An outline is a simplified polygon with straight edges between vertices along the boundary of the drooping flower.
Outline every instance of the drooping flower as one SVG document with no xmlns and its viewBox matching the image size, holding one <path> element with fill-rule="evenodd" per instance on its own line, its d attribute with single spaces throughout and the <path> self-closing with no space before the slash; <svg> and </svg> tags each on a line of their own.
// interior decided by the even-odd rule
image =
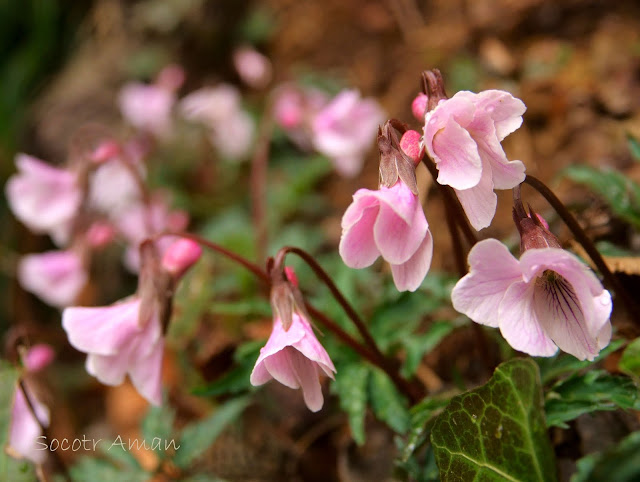
<svg viewBox="0 0 640 482">
<path fill-rule="evenodd" d="M 170 302 L 178 279 L 200 257 L 201 249 L 195 242 L 181 238 L 169 248 L 161 262 L 152 242 L 143 243 L 141 247 L 143 262 L 138 292 L 135 296 L 107 307 L 71 307 L 64 310 L 62 324 L 73 347 L 88 354 L 86 362 L 86 370 L 101 382 L 108 385 L 117 385 L 123 382 L 127 374 L 140 394 L 154 405 L 160 405 L 162 400 L 162 363 L 164 344 L 163 329 L 170 316 Z"/>
<path fill-rule="evenodd" d="M 452 300 L 454 308 L 478 323 L 493 327 L 498 327 L 506 340 L 514 349 L 536 356 L 552 356 L 559 348 L 581 360 L 593 360 L 602 348 L 608 345 L 611 335 L 611 325 L 609 319 L 612 307 L 611 295 L 604 288 L 593 272 L 571 253 L 556 247 L 527 249 L 518 261 L 503 244 L 494 239 L 486 239 L 475 245 L 469 254 L 470 272 L 457 283 L 452 292 Z"/>
<path fill-rule="evenodd" d="M 425 115 L 424 136 L 425 149 L 434 160 L 439 172 L 437 182 L 453 187 L 474 229 L 482 229 L 489 225 L 496 211 L 497 199 L 494 189 L 510 189 L 523 181 L 525 168 L 521 161 L 509 161 L 500 143 L 508 135 L 517 129 L 522 123 L 522 116 L 526 108 L 524 103 L 507 92 L 496 90 L 488 90 L 477 94 L 466 91 L 457 92 L 452 98 L 440 100 L 434 109 Z"/>
<path fill-rule="evenodd" d="M 36 397 L 27 380 L 23 379 L 23 383 L 15 387 L 11 417 L 8 446 L 6 448 L 8 454 L 16 458 L 24 458 L 38 464 L 44 463 L 48 452 L 42 444 L 38 444 L 38 437 L 42 436 L 42 426 L 48 427 L 50 420 L 49 409 Z M 27 372 L 34 373 L 46 367 L 54 358 L 53 349 L 47 344 L 37 344 L 26 351 L 23 356 L 23 363 Z M 25 395 L 29 398 L 28 402 Z"/>
<path fill-rule="evenodd" d="M 311 411 L 316 412 L 322 408 L 324 400 L 319 379 L 319 376 L 323 374 L 333 379 L 336 370 L 328 354 L 317 339 L 309 322 L 294 311 L 291 324 L 286 331 L 280 318 L 274 318 L 273 329 L 268 341 L 261 351 L 250 378 L 251 384 L 255 386 L 262 385 L 273 378 L 284 385 L 294 389 L 302 388 L 305 403 Z"/>
<path fill-rule="evenodd" d="M 54 167 L 34 157 L 24 154 L 18 154 L 15 161 L 19 172 L 9 179 L 6 185 L 6 196 L 12 211 L 16 217 L 34 232 L 51 234 L 58 231 L 63 227 L 68 226 L 76 214 L 81 202 L 81 192 L 77 185 L 77 178 L 76 174 L 66 169 Z"/>
<path fill-rule="evenodd" d="M 384 119 L 384 112 L 376 101 L 370 98 L 361 99 L 360 94 L 357 90 L 344 90 L 335 97 L 314 116 L 312 123 L 312 140 L 314 148 L 319 152 L 329 157 L 338 173 L 346 177 L 352 177 L 358 174 L 362 168 L 365 155 L 370 148 L 377 129 Z"/>
<path fill-rule="evenodd" d="M 27 255 L 22 258 L 18 265 L 18 279 L 22 287 L 35 294 L 48 304 L 61 308 L 72 305 L 89 278 L 84 267 L 80 256 L 72 250 L 66 251 L 50 251 L 43 253 Z"/>
<path fill-rule="evenodd" d="M 253 144 L 255 126 L 249 114 L 242 109 L 240 92 L 234 86 L 225 84 L 214 87 L 203 88 L 191 93 L 180 101 L 180 111 L 183 117 L 188 120 L 201 123 L 208 128 L 212 144 L 220 153 L 224 157 L 231 160 L 241 160 L 247 156 Z"/>
</svg>

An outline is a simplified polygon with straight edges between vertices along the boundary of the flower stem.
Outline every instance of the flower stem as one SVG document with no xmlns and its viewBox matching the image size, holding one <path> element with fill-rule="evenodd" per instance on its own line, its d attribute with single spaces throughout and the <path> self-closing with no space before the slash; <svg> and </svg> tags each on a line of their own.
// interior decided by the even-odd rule
<svg viewBox="0 0 640 482">
<path fill-rule="evenodd" d="M 583 229 L 566 207 L 554 193 L 540 180 L 528 174 L 523 182 L 531 186 L 545 198 L 567 225 L 576 239 L 583 247 L 608 284 L 620 298 L 633 320 L 640 312 L 640 308 L 624 287 L 611 271 L 595 246 Z"/>
</svg>

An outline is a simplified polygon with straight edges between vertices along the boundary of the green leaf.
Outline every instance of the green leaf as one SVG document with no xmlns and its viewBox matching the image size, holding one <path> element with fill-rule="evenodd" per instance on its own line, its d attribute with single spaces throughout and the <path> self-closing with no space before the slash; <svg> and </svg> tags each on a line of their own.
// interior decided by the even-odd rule
<svg viewBox="0 0 640 482">
<path fill-rule="evenodd" d="M 183 429 L 173 461 L 178 467 L 184 469 L 188 468 L 190 464 L 207 450 L 226 426 L 235 420 L 244 410 L 249 403 L 249 399 L 244 397 L 229 401 L 219 407 L 208 417 L 203 420 L 189 424 Z"/>
<path fill-rule="evenodd" d="M 362 445 L 365 441 L 365 433 L 364 424 L 367 406 L 367 390 L 370 373 L 370 367 L 361 362 L 353 362 L 338 366 L 334 381 L 331 385 L 332 392 L 338 395 L 341 409 L 347 413 L 352 435 L 357 444 Z"/>
<path fill-rule="evenodd" d="M 405 444 L 402 451 L 401 460 L 404 462 L 408 461 L 418 447 L 424 443 L 430 435 L 430 431 L 435 419 L 450 402 L 450 397 L 427 397 L 410 409 L 411 422 L 410 423 L 411 427 Z"/>
<path fill-rule="evenodd" d="M 613 212 L 621 218 L 634 225 L 640 228 L 640 186 L 618 171 L 611 169 L 596 169 L 588 166 L 580 165 L 575 165 L 567 168 L 563 171 L 563 175 L 576 182 L 587 186 L 602 197 L 610 206 Z"/>
<path fill-rule="evenodd" d="M 0 480 L 4 480 L 14 482 L 31 481 L 36 479 L 35 473 L 32 464 L 25 460 L 17 460 L 10 457 L 5 451 L 5 449 L 9 441 L 9 435 L 13 402 L 13 398 L 19 378 L 19 371 L 6 362 L 0 361 Z"/>
<path fill-rule="evenodd" d="M 630 134 L 627 134 L 627 139 L 630 153 L 632 157 L 635 161 L 640 162 L 640 141 L 636 138 Z"/>
<path fill-rule="evenodd" d="M 164 441 L 168 441 L 172 438 L 175 413 L 170 407 L 165 405 L 158 407 L 153 405 L 147 413 L 141 424 L 141 432 L 144 440 L 150 443 L 160 458 L 164 458 L 165 451 L 164 448 Z M 154 442 L 154 438 L 162 441 L 162 447 L 158 447 Z"/>
<path fill-rule="evenodd" d="M 408 431 L 410 424 L 410 418 L 405 399 L 399 393 L 389 377 L 378 368 L 372 368 L 369 383 L 369 396 L 373 411 L 377 418 L 384 422 L 397 432 L 402 434 Z"/>
<path fill-rule="evenodd" d="M 83 482 L 89 481 L 96 482 L 110 482 L 114 481 L 141 482 L 148 481 L 151 475 L 141 469 L 121 468 L 106 460 L 90 457 L 83 457 L 69 469 L 69 474 L 72 481 Z M 126 452 L 115 447 L 114 450 L 118 452 Z"/>
<path fill-rule="evenodd" d="M 516 359 L 500 364 L 486 385 L 454 397 L 449 405 L 437 419 L 432 430 L 431 439 L 440 473 L 443 481 L 484 481 L 499 480 L 522 481 L 551 481 L 556 480 L 553 452 L 547 435 L 542 407 L 542 394 L 540 378 L 537 366 L 531 359 Z"/>
<path fill-rule="evenodd" d="M 604 481 L 631 482 L 640 480 L 640 432 L 634 432 L 626 437 L 617 445 L 602 453 L 588 455 L 577 462 L 577 472 L 571 477 L 571 482 L 597 482 Z"/>
<path fill-rule="evenodd" d="M 406 357 L 401 372 L 402 375 L 408 378 L 414 375 L 423 356 L 434 348 L 449 334 L 456 328 L 456 324 L 450 321 L 438 321 L 431 324 L 427 332 L 406 337 L 403 341 Z"/>
<path fill-rule="evenodd" d="M 619 367 L 621 371 L 639 379 L 640 379 L 640 337 L 632 341 L 625 349 L 619 362 Z"/>
<path fill-rule="evenodd" d="M 546 418 L 549 426 L 567 427 L 566 422 L 574 419 L 583 414 L 595 411 L 612 410 L 619 408 L 634 408 L 638 400 L 638 389 L 631 379 L 625 376 L 612 375 L 604 371 L 591 371 L 583 375 L 577 374 L 555 384 L 547 395 L 545 403 Z"/>
</svg>

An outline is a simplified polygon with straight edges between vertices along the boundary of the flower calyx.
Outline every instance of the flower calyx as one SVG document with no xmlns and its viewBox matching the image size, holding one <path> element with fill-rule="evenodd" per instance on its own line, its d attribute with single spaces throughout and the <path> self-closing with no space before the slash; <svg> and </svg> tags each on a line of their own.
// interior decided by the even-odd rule
<svg viewBox="0 0 640 482">
<path fill-rule="evenodd" d="M 444 80 L 439 69 L 430 69 L 422 72 L 422 82 L 423 90 L 427 97 L 427 105 L 425 113 L 434 109 L 441 100 L 449 98 L 448 97 L 445 91 Z"/>
<path fill-rule="evenodd" d="M 548 225 L 541 216 L 534 212 L 529 204 L 529 213 L 526 212 L 521 199 L 520 188 L 520 184 L 513 189 L 514 206 L 512 212 L 514 222 L 520 234 L 520 246 L 521 254 L 529 249 L 552 248 L 562 248 L 562 247 L 557 237 L 549 231 Z"/>
<path fill-rule="evenodd" d="M 415 165 L 413 159 L 406 154 L 400 146 L 397 131 L 403 134 L 408 131 L 405 125 L 395 119 L 391 119 L 379 128 L 377 141 L 380 153 L 379 176 L 379 186 L 384 186 L 390 188 L 394 186 L 399 178 L 408 186 L 413 194 L 418 195 L 417 182 L 415 172 Z"/>
<path fill-rule="evenodd" d="M 267 268 L 271 278 L 271 286 L 270 301 L 275 319 L 280 319 L 284 330 L 288 331 L 293 322 L 293 314 L 296 313 L 301 317 L 307 320 L 311 319 L 306 309 L 303 297 L 298 287 L 297 278 L 292 268 L 283 266 L 282 263 L 274 262 L 272 258 L 268 260 Z"/>
<path fill-rule="evenodd" d="M 140 298 L 140 305 L 138 319 L 138 324 L 141 328 L 151 321 L 155 312 L 165 332 L 172 313 L 173 301 L 177 279 L 169 272 L 162 268 L 160 257 L 155 243 L 148 239 L 142 242 L 139 247 L 140 253 L 140 270 L 138 294 Z"/>
</svg>

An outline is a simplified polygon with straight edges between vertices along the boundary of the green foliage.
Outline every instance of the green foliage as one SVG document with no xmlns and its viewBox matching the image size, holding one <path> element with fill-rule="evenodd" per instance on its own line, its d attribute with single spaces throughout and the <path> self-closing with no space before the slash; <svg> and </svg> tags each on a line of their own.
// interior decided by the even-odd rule
<svg viewBox="0 0 640 482">
<path fill-rule="evenodd" d="M 5 448 L 9 441 L 9 434 L 13 402 L 13 398 L 18 381 L 19 373 L 16 369 L 6 362 L 0 361 L 0 480 L 16 482 L 29 481 L 35 480 L 35 473 L 31 463 L 24 460 L 17 460 L 12 458 L 6 453 Z"/>
<path fill-rule="evenodd" d="M 629 150 L 632 157 L 635 161 L 640 162 L 640 141 L 636 138 L 631 135 L 632 134 L 627 134 L 627 138 Z"/>
<path fill-rule="evenodd" d="M 585 185 L 602 197 L 608 203 L 615 214 L 637 228 L 640 228 L 640 186 L 618 171 L 606 168 L 598 169 L 582 165 L 575 165 L 567 168 L 563 171 L 563 175 L 575 182 Z"/>
<path fill-rule="evenodd" d="M 443 482 L 458 480 L 478 480 L 551 481 L 556 479 L 553 453 L 546 431 L 542 401 L 541 383 L 537 366 L 531 359 L 516 359 L 501 364 L 487 384 L 453 398 L 450 404 L 436 420 L 431 433 L 431 440 Z"/>
<path fill-rule="evenodd" d="M 545 408 L 548 425 L 568 428 L 566 422 L 572 420 L 585 413 L 604 410 L 638 408 L 638 389 L 629 377 L 612 375 L 604 371 L 592 370 L 583 375 L 576 374 L 555 384 L 546 395 Z"/>
<path fill-rule="evenodd" d="M 410 418 L 405 398 L 400 395 L 395 386 L 386 374 L 377 368 L 372 368 L 371 373 L 369 389 L 369 395 L 373 411 L 377 418 L 386 423 L 395 431 L 401 434 L 405 433 L 408 429 L 410 425 Z"/>
<path fill-rule="evenodd" d="M 571 477 L 571 482 L 597 482 L 604 481 L 631 482 L 640 480 L 640 432 L 634 432 L 626 437 L 617 445 L 601 453 L 589 455 L 581 459 L 577 463 L 577 472 Z"/>
<path fill-rule="evenodd" d="M 189 467 L 190 464 L 207 450 L 226 426 L 235 420 L 244 410 L 249 403 L 248 398 L 237 398 L 237 399 L 229 401 L 217 408 L 208 418 L 192 423 L 184 428 L 180 437 L 178 444 L 179 447 L 172 461 L 179 467 L 184 469 Z"/>
<path fill-rule="evenodd" d="M 125 480 L 129 482 L 143 482 L 149 480 L 150 474 L 139 467 L 129 466 L 120 466 L 112 459 L 108 460 L 92 457 L 83 457 L 69 469 L 69 474 L 72 481 L 77 482 L 84 482 L 88 481 L 97 482 L 110 482 L 116 480 Z M 105 452 L 105 454 L 112 455 L 117 453 L 127 454 L 128 452 L 115 447 L 112 452 Z"/>
<path fill-rule="evenodd" d="M 619 362 L 619 366 L 620 370 L 640 380 L 640 338 L 636 338 L 626 347 Z"/>
<path fill-rule="evenodd" d="M 174 411 L 168 406 L 164 404 L 158 407 L 152 406 L 143 420 L 141 426 L 141 432 L 144 440 L 150 442 L 157 438 L 163 441 L 171 439 L 174 431 L 173 426 L 175 415 Z M 165 447 L 157 447 L 151 444 L 157 455 L 162 459 L 166 457 L 166 451 L 161 449 Z"/>
<path fill-rule="evenodd" d="M 351 362 L 337 366 L 337 372 L 335 376 L 335 381 L 331 385 L 332 391 L 339 396 L 340 406 L 348 415 L 349 423 L 353 437 L 357 444 L 362 445 L 365 441 L 365 434 L 364 423 L 366 414 L 368 394 L 367 390 L 369 379 L 370 371 L 369 367 L 361 362 Z"/>
</svg>

